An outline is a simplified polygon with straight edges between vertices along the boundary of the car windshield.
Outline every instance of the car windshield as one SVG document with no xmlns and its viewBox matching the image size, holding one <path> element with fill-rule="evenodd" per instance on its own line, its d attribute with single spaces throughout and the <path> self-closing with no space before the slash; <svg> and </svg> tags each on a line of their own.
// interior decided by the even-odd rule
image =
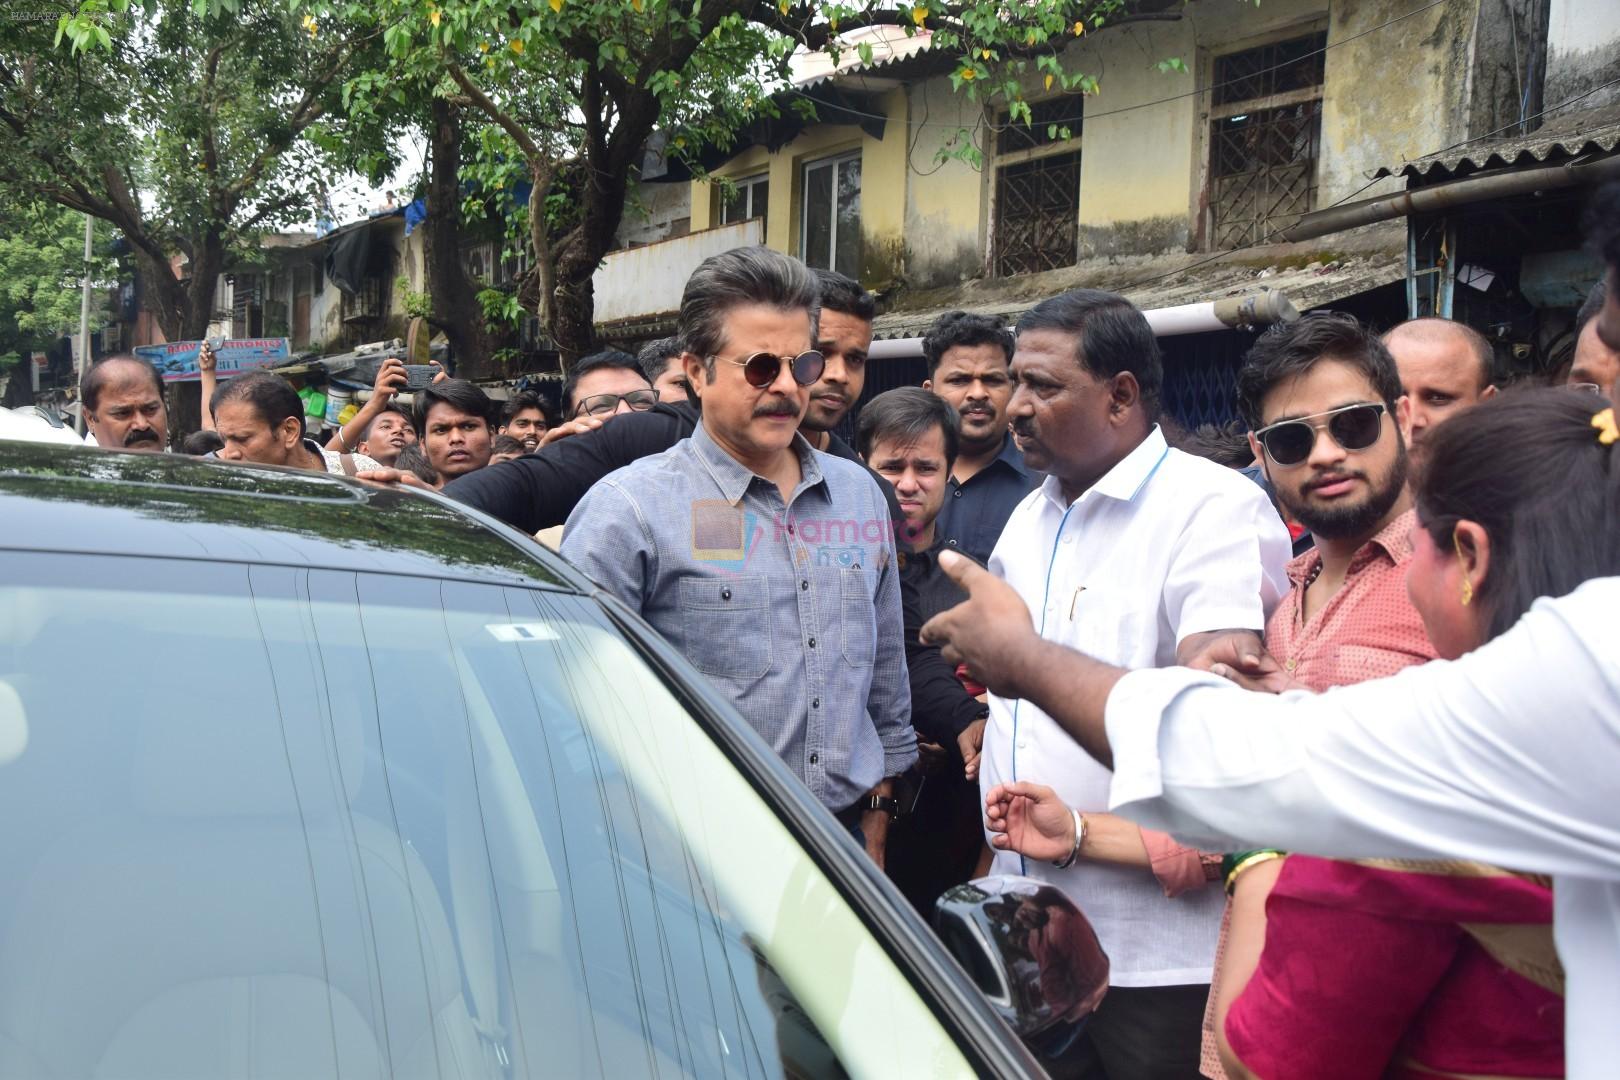
<svg viewBox="0 0 1620 1080">
<path fill-rule="evenodd" d="M 955 1043 L 794 838 L 592 600 L 556 591 L 388 575 L 146 558 L 8 554 L 0 563 L 0 815 L 0 1076 L 234 1077 L 793 1076 L 971 1074 Z"/>
</svg>

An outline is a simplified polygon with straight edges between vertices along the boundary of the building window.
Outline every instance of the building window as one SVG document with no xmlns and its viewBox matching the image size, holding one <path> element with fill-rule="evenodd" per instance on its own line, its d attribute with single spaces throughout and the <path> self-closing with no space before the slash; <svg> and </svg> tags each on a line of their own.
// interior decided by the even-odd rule
<svg viewBox="0 0 1620 1080">
<path fill-rule="evenodd" d="M 994 276 L 1039 272 L 1073 265 L 1077 260 L 1082 98 L 1064 97 L 1032 104 L 1030 121 L 1014 123 L 1005 113 L 1000 119 L 996 136 L 995 221 L 992 243 Z"/>
<path fill-rule="evenodd" d="M 852 277 L 858 277 L 861 257 L 860 199 L 861 193 L 861 159 L 857 154 L 807 164 L 803 171 L 803 214 L 800 257 L 812 268 L 831 269 Z"/>
<path fill-rule="evenodd" d="M 721 192 L 721 225 L 728 225 L 756 218 L 764 218 L 767 214 L 769 189 L 768 176 L 762 175 L 735 181 L 733 193 L 728 197 Z"/>
<path fill-rule="evenodd" d="M 1210 243 L 1216 249 L 1232 248 L 1263 242 L 1275 230 L 1313 208 L 1316 186 L 1316 165 L 1319 152 L 1326 35 L 1325 31 L 1220 56 L 1215 60 L 1210 133 Z"/>
</svg>

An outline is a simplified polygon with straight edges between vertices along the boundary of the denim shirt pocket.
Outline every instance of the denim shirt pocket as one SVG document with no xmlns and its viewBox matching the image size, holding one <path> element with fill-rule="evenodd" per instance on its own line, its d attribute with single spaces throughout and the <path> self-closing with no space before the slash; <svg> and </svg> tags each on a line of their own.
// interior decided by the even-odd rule
<svg viewBox="0 0 1620 1080">
<path fill-rule="evenodd" d="M 842 652 L 847 663 L 857 667 L 869 667 L 873 665 L 876 645 L 876 613 L 873 588 L 867 571 L 860 567 L 839 569 L 839 615 L 842 628 Z"/>
<path fill-rule="evenodd" d="M 772 662 L 772 634 L 768 606 L 768 581 L 762 574 L 729 578 L 683 578 L 679 583 L 679 606 L 686 656 L 705 675 L 749 681 L 757 680 L 769 672 Z"/>
</svg>

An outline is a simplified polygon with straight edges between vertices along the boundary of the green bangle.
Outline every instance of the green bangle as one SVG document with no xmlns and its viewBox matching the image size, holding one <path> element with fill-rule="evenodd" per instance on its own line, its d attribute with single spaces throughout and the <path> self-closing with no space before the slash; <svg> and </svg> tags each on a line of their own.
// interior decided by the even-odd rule
<svg viewBox="0 0 1620 1080">
<path fill-rule="evenodd" d="M 1244 852 L 1228 854 L 1223 861 L 1223 875 L 1225 891 L 1229 898 L 1233 893 L 1237 879 L 1247 870 L 1260 863 L 1285 857 L 1286 853 L 1275 849 L 1256 849 Z"/>
</svg>

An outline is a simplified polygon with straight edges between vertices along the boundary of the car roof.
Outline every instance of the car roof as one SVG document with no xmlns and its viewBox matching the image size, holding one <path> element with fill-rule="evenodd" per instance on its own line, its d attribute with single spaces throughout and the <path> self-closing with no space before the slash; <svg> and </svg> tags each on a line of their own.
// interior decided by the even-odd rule
<svg viewBox="0 0 1620 1080">
<path fill-rule="evenodd" d="M 531 538 L 436 493 L 411 488 L 370 485 L 339 476 L 166 453 L 144 453 L 0 439 L 0 548 L 195 559 L 381 572 L 554 587 L 579 592 L 591 591 L 589 581 Z"/>
</svg>

